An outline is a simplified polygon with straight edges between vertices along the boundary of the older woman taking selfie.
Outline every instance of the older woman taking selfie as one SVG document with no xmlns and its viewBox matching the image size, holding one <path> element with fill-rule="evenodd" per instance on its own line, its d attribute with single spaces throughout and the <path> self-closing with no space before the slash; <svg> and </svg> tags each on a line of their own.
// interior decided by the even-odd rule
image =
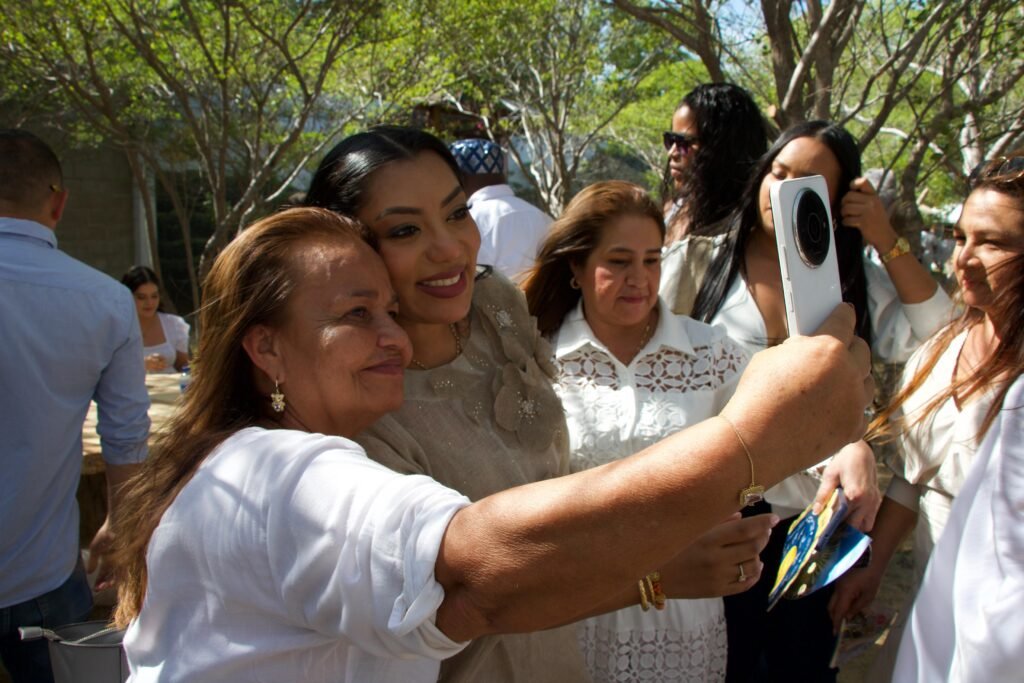
<svg viewBox="0 0 1024 683">
<path fill-rule="evenodd" d="M 475 503 L 424 476 L 402 476 L 371 461 L 349 437 L 402 403 L 402 367 L 411 357 L 407 335 L 394 323 L 396 297 L 381 261 L 359 237 L 357 224 L 328 212 L 297 208 L 263 220 L 241 233 L 217 259 L 205 283 L 200 344 L 193 382 L 177 414 L 128 491 L 118 514 L 120 592 L 117 623 L 130 626 L 125 641 L 134 681 L 199 680 L 432 681 L 440 661 L 482 634 L 543 629 L 597 613 L 596 605 L 637 603 L 637 582 L 739 506 L 739 492 L 756 483 L 767 486 L 859 436 L 872 388 L 866 347 L 852 336 L 853 314 L 846 306 L 837 310 L 816 336 L 797 338 L 755 357 L 722 414 L 624 460 L 580 473 L 498 493 Z"/>
<path fill-rule="evenodd" d="M 480 238 L 470 213 L 457 165 L 444 142 L 420 130 L 389 125 L 347 137 L 326 155 L 313 179 L 306 202 L 359 218 L 380 243 L 380 252 L 399 300 L 398 322 L 413 340 L 413 358 L 405 378 L 405 404 L 354 438 L 375 460 L 399 472 L 428 475 L 474 500 L 517 486 L 569 473 L 568 430 L 560 401 L 552 386 L 555 377 L 549 344 L 539 333 L 521 292 L 506 277 L 476 265 Z M 526 634 L 502 634 L 479 639 L 442 665 L 440 681 L 451 683 L 485 680 L 504 683 L 569 683 L 588 680 L 573 626 Z M 729 583 L 736 575 L 736 564 L 705 556 L 701 557 L 719 573 L 709 582 L 694 574 L 684 553 L 659 569 L 664 590 L 669 596 L 721 595 L 723 576 Z M 704 555 L 702 545 L 692 551 Z"/>
</svg>

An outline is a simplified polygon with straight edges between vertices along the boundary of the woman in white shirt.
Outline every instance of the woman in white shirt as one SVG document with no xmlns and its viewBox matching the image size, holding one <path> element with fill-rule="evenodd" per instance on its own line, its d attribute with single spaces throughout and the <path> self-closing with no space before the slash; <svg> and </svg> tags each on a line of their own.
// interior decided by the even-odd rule
<svg viewBox="0 0 1024 683">
<path fill-rule="evenodd" d="M 585 470 L 624 458 L 686 427 L 716 415 L 732 394 L 750 355 L 722 330 L 667 311 L 658 299 L 661 248 L 665 230 L 659 208 L 643 189 L 628 182 L 608 181 L 588 186 L 571 201 L 540 247 L 537 263 L 524 284 L 531 313 L 537 316 L 539 330 L 553 341 L 557 374 L 557 389 L 566 413 L 573 471 Z M 725 675 L 726 639 L 724 611 L 721 598 L 669 600 L 662 611 L 636 606 L 581 621 L 577 630 L 586 662 L 595 683 L 642 680 L 675 681 L 722 681 Z M 760 542 L 732 545 L 734 571 L 724 580 L 732 584 L 729 594 L 750 587 L 760 571 L 757 556 L 767 539 L 772 517 L 768 515 L 723 525 L 723 533 L 751 536 Z"/>
<path fill-rule="evenodd" d="M 1002 409 L 1009 387 L 1024 371 L 1024 155 L 991 163 L 974 177 L 971 191 L 954 231 L 956 246 L 951 260 L 966 310 L 960 318 L 944 328 L 912 357 L 905 368 L 902 389 L 874 424 L 880 433 L 897 432 L 901 456 L 890 463 L 894 473 L 872 533 L 873 549 L 871 566 L 851 572 L 838 581 L 832 611 L 835 623 L 867 606 L 875 596 L 890 559 L 905 537 L 914 530 L 915 589 L 960 492 L 979 445 Z M 891 636 L 875 667 L 880 678 L 889 678 L 899 638 Z"/>
<path fill-rule="evenodd" d="M 369 460 L 350 437 L 402 403 L 404 366 L 412 360 L 409 338 L 396 323 L 397 299 L 382 261 L 361 238 L 361 224 L 323 209 L 281 211 L 246 229 L 219 255 L 205 282 L 198 363 L 189 392 L 114 513 L 119 625 L 130 625 L 124 641 L 133 681 L 435 681 L 441 659 L 459 652 L 471 638 L 490 633 L 538 630 L 636 602 L 637 581 L 738 508 L 737 491 L 749 487 L 752 467 L 759 482 L 770 484 L 858 436 L 873 389 L 866 347 L 852 336 L 852 314 L 838 308 L 817 337 L 801 337 L 752 361 L 735 395 L 717 417 L 614 465 L 497 493 L 474 504 L 425 476 L 401 475 Z M 768 410 L 750 410 L 770 397 L 775 401 Z M 792 388 L 777 387 L 779 374 L 792 380 Z"/>
<path fill-rule="evenodd" d="M 161 373 L 180 372 L 189 362 L 189 325 L 183 318 L 161 311 L 159 279 L 153 270 L 145 266 L 133 266 L 121 279 L 121 283 L 130 289 L 134 298 L 143 339 L 145 363 L 148 373 Z"/>
<path fill-rule="evenodd" d="M 665 253 L 661 293 L 672 308 L 709 323 L 724 325 L 729 334 L 752 352 L 778 343 L 787 337 L 781 275 L 769 197 L 771 187 L 781 180 L 822 174 L 828 184 L 843 298 L 856 308 L 858 334 L 870 343 L 876 359 L 899 363 L 950 318 L 951 301 L 892 228 L 883 205 L 869 182 L 861 176 L 860 154 L 855 139 L 840 126 L 824 121 L 809 121 L 787 129 L 760 160 L 728 232 L 713 239 L 697 238 L 672 245 Z M 833 680 L 836 672 L 828 667 L 834 642 L 827 605 L 831 592 L 830 586 L 798 601 L 783 601 L 766 615 L 767 593 L 774 578 L 788 522 L 784 521 L 777 527 L 765 558 L 766 578 L 751 592 L 727 602 L 730 637 L 730 680 L 756 680 L 769 675 L 811 680 Z M 813 501 L 822 481 L 819 467 L 792 477 L 766 494 L 766 499 L 785 521 Z M 874 482 L 875 464 L 869 447 L 859 444 L 861 467 L 848 472 L 848 481 L 860 480 L 859 490 L 871 499 L 862 508 L 871 512 L 853 521 L 864 530 L 869 530 L 879 498 Z M 883 263 L 878 263 L 864 255 L 864 243 L 871 244 Z M 756 668 L 761 661 L 768 662 L 767 672 Z"/>
<path fill-rule="evenodd" d="M 1005 406 L 988 430 L 950 514 L 949 522 L 935 547 L 900 645 L 893 681 L 900 683 L 929 683 L 935 680 L 959 683 L 983 683 L 1019 680 L 1024 662 L 1024 619 L 1020 618 L 1024 600 L 1024 524 L 1020 514 L 1024 507 L 1024 381 L 1019 377 L 1005 397 Z"/>
</svg>

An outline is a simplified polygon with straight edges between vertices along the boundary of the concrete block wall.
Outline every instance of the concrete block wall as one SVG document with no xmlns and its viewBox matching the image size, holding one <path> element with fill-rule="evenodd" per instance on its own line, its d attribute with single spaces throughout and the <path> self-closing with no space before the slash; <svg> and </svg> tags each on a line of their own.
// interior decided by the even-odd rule
<svg viewBox="0 0 1024 683">
<path fill-rule="evenodd" d="M 121 151 L 111 147 L 102 147 L 95 149 L 75 149 L 54 145 L 54 149 L 61 161 L 69 199 L 64 216 L 57 228 L 58 245 L 63 251 L 117 279 L 134 264 L 136 252 L 136 240 L 133 222 L 133 181 L 129 167 Z"/>
</svg>

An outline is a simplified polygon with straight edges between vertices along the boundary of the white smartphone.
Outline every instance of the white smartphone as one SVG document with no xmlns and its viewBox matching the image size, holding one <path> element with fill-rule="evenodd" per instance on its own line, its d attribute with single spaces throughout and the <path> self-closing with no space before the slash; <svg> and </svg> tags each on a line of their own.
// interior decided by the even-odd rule
<svg viewBox="0 0 1024 683">
<path fill-rule="evenodd" d="M 824 177 L 818 175 L 778 182 L 770 188 L 770 199 L 781 270 L 789 335 L 806 335 L 814 332 L 842 301 L 838 264 L 826 183 Z"/>
</svg>

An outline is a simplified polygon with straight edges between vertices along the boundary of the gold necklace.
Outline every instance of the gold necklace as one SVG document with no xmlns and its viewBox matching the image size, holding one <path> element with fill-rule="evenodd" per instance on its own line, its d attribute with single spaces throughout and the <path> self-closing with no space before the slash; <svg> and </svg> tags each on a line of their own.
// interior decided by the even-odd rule
<svg viewBox="0 0 1024 683">
<path fill-rule="evenodd" d="M 459 357 L 462 354 L 463 350 L 461 338 L 455 323 L 450 323 L 448 327 L 455 341 L 456 353 L 452 360 Z M 428 368 L 414 358 L 411 359 L 411 364 L 417 368 L 423 370 L 428 370 Z"/>
<path fill-rule="evenodd" d="M 641 336 L 641 340 L 633 355 L 634 359 L 646 345 L 649 342 L 652 335 L 652 319 L 654 316 L 652 313 L 649 317 Z"/>
</svg>

